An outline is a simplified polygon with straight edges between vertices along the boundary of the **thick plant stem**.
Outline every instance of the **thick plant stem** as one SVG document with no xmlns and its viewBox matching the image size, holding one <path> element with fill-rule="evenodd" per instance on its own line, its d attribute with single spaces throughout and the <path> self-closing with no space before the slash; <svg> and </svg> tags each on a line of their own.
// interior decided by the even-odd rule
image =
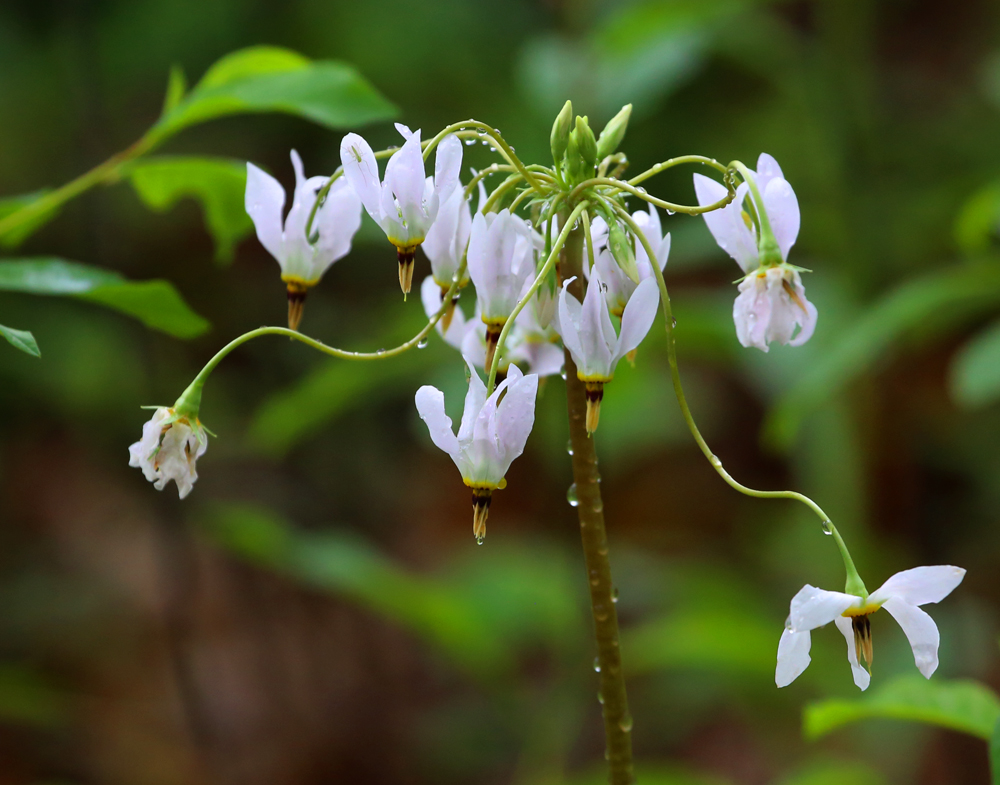
<svg viewBox="0 0 1000 785">
<path fill-rule="evenodd" d="M 570 437 L 573 451 L 572 460 L 575 491 L 592 606 L 599 672 L 599 695 L 602 703 L 611 785 L 629 785 L 634 782 L 631 742 L 632 719 L 629 712 L 621 658 L 614 589 L 610 568 L 608 543 L 605 527 L 595 444 L 586 429 L 586 395 L 584 382 L 578 380 L 576 366 L 567 350 L 565 359 Z M 577 277 L 569 287 L 570 293 L 582 301 L 584 296 L 582 261 L 584 232 L 582 226 L 573 229 L 563 247 L 560 263 L 560 278 Z"/>
</svg>

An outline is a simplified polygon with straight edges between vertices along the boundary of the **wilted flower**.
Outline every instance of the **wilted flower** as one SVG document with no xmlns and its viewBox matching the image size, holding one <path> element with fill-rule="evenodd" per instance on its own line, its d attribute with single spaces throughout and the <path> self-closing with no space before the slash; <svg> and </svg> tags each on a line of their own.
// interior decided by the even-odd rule
<svg viewBox="0 0 1000 785">
<path fill-rule="evenodd" d="M 763 204 L 752 199 L 754 212 L 766 214 L 781 258 L 766 258 L 762 253 L 767 238 L 761 235 L 752 217 L 743 207 L 745 198 L 752 194 L 746 182 L 740 185 L 732 202 L 724 208 L 703 214 L 705 221 L 720 247 L 736 260 L 748 277 L 740 285 L 740 293 L 734 306 L 734 318 L 740 343 L 767 351 L 770 340 L 795 346 L 805 343 L 813 333 L 817 318 L 817 310 L 806 298 L 797 269 L 787 264 L 788 254 L 797 237 L 800 226 L 800 213 L 796 196 L 773 157 L 763 153 L 759 156 L 757 172 L 753 173 Z M 723 199 L 727 192 L 720 183 L 695 173 L 694 182 L 699 204 L 706 205 Z M 801 328 L 795 336 L 795 325 Z"/>
<path fill-rule="evenodd" d="M 431 386 L 424 385 L 416 392 L 415 401 L 419 416 L 426 422 L 433 443 L 450 455 L 462 474 L 463 482 L 472 489 L 474 512 L 474 534 L 480 544 L 485 536 L 485 528 L 493 490 L 505 487 L 504 476 L 513 460 L 522 453 L 533 424 L 538 378 L 536 374 L 524 375 L 515 364 L 509 367 L 507 376 L 488 398 L 485 385 L 470 361 L 470 378 L 461 425 L 457 437 L 453 431 L 451 420 L 445 413 L 443 392 Z"/>
<path fill-rule="evenodd" d="M 156 490 L 162 490 L 170 480 L 174 480 L 181 500 L 189 494 L 197 478 L 196 461 L 207 450 L 207 436 L 204 428 L 196 418 L 192 419 L 177 414 L 173 408 L 161 407 L 156 409 L 151 419 L 143 425 L 142 439 L 129 447 L 129 466 L 141 468 L 147 480 L 154 483 Z"/>
<path fill-rule="evenodd" d="M 564 282 L 559 301 L 559 329 L 565 346 L 569 351 L 577 367 L 577 377 L 586 384 L 587 400 L 587 431 L 592 434 L 598 426 L 604 384 L 612 380 L 616 366 L 621 358 L 637 347 L 649 330 L 655 317 L 659 299 L 657 284 L 652 278 L 645 279 L 636 288 L 623 312 L 620 335 L 616 334 L 603 293 L 603 283 L 596 269 L 591 274 L 583 304 L 569 294 L 567 288 L 574 278 Z"/>
<path fill-rule="evenodd" d="M 834 622 L 846 639 L 848 659 L 851 665 L 855 684 L 863 691 L 869 686 L 873 650 L 869 616 L 883 606 L 898 622 L 910 643 L 917 668 L 928 679 L 938 667 L 939 632 L 932 618 L 917 606 L 941 601 L 959 585 L 967 571 L 956 566 L 923 566 L 897 573 L 865 599 L 855 595 L 822 590 L 810 585 L 805 586 L 792 598 L 789 618 L 779 641 L 775 679 L 778 688 L 786 686 L 796 679 L 810 663 L 811 630 Z M 859 653 L 864 658 L 865 668 L 859 663 Z"/>
<path fill-rule="evenodd" d="M 449 198 L 457 185 L 462 159 L 462 145 L 455 135 L 446 136 L 437 147 L 434 178 L 426 178 L 419 129 L 415 133 L 404 125 L 396 124 L 396 128 L 406 140 L 401 148 L 391 156 L 386 166 L 384 180 L 380 181 L 374 151 L 360 135 L 352 133 L 346 135 L 341 142 L 341 158 L 347 180 L 361 199 L 368 213 L 383 230 L 390 241 L 397 247 L 400 285 L 405 295 L 410 291 L 415 250 L 423 242 L 438 215 L 441 204 Z"/>
<path fill-rule="evenodd" d="M 361 223 L 361 200 L 343 179 L 335 180 L 324 202 L 316 211 L 312 227 L 314 243 L 306 235 L 306 224 L 317 199 L 317 191 L 328 179 L 324 177 L 305 178 L 302 161 L 296 151 L 292 150 L 291 155 L 296 181 L 291 208 L 282 225 L 282 214 L 285 202 L 285 191 L 275 179 L 251 163 L 247 162 L 247 180 L 245 194 L 245 208 L 255 225 L 257 235 L 261 243 L 281 266 L 283 280 L 287 285 L 289 304 L 288 320 L 290 329 L 297 329 L 302 314 L 303 304 L 308 288 L 316 284 L 331 265 L 350 251 L 352 240 Z"/>
<path fill-rule="evenodd" d="M 487 371 L 492 362 L 497 340 L 503 327 L 518 301 L 528 278 L 535 271 L 534 256 L 535 239 L 526 222 L 504 209 L 498 213 L 477 213 L 473 220 L 467 256 L 469 274 L 476 288 L 482 321 L 487 325 L 487 348 L 486 365 Z"/>
</svg>

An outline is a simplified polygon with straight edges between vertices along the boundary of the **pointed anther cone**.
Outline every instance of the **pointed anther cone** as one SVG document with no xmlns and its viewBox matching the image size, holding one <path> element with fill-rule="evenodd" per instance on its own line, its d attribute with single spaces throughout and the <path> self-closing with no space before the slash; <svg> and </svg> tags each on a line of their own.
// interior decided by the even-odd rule
<svg viewBox="0 0 1000 785">
<path fill-rule="evenodd" d="M 445 311 L 441 318 L 440 323 L 442 331 L 446 333 L 450 326 L 454 315 L 455 309 L 460 298 L 460 294 L 456 293 L 448 303 Z M 448 294 L 450 286 L 440 286 L 442 302 Z"/>
<path fill-rule="evenodd" d="M 854 634 L 856 649 L 859 659 L 866 668 L 870 675 L 871 671 L 873 654 L 873 645 L 871 633 L 870 620 L 868 615 L 861 615 L 852 618 L 852 626 Z"/>
<path fill-rule="evenodd" d="M 588 435 L 592 435 L 597 429 L 599 423 L 601 404 L 604 392 L 604 382 L 585 381 L 586 399 L 586 427 Z"/>
<path fill-rule="evenodd" d="M 409 293 L 411 289 L 414 265 L 415 252 L 416 246 L 411 246 L 407 247 L 397 247 L 397 254 L 399 269 L 399 281 L 401 289 L 405 296 Z"/>
<path fill-rule="evenodd" d="M 292 330 L 297 330 L 302 318 L 304 310 L 304 304 L 308 290 L 306 286 L 296 283 L 288 283 L 287 288 L 288 310 L 288 327 Z"/>
<path fill-rule="evenodd" d="M 486 532 L 486 526 L 492 495 L 492 489 L 473 488 L 472 493 L 472 500 L 474 512 L 473 531 L 475 537 L 478 544 L 482 544 L 485 538 Z"/>
<path fill-rule="evenodd" d="M 491 368 L 501 332 L 504 324 L 487 324 L 486 341 L 486 351 L 485 370 L 488 375 Z"/>
</svg>

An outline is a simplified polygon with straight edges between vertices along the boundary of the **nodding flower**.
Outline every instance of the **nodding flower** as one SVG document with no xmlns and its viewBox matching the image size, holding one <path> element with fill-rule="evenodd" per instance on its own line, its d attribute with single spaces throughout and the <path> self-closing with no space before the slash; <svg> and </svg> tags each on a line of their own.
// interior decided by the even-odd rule
<svg viewBox="0 0 1000 785">
<path fill-rule="evenodd" d="M 474 535 L 480 544 L 485 536 L 485 528 L 493 491 L 506 486 L 505 475 L 514 459 L 521 455 L 533 425 L 538 379 L 536 374 L 524 375 L 516 365 L 510 365 L 506 377 L 487 398 L 486 387 L 472 363 L 467 361 L 470 369 L 469 386 L 458 436 L 453 432 L 451 420 L 445 413 L 443 392 L 431 386 L 422 386 L 414 397 L 419 416 L 425 421 L 433 443 L 450 456 L 460 471 L 465 484 L 472 489 L 474 513 Z"/>
<path fill-rule="evenodd" d="M 848 658 L 856 685 L 863 691 L 869 687 L 873 654 L 870 615 L 883 608 L 899 623 L 911 646 L 916 666 L 922 675 L 929 679 L 938 666 L 939 633 L 935 621 L 918 606 L 939 602 L 951 593 L 962 581 L 966 572 L 963 568 L 947 565 L 918 567 L 897 573 L 866 598 L 850 594 L 822 590 L 810 585 L 805 586 L 792 598 L 789 616 L 779 642 L 775 680 L 778 687 L 786 686 L 796 679 L 810 664 L 811 631 L 833 621 L 846 640 Z"/>
<path fill-rule="evenodd" d="M 405 140 L 401 148 L 393 154 L 386 165 L 384 179 L 380 181 L 377 162 L 372 147 L 359 135 L 351 132 L 343 138 L 340 149 L 345 178 L 360 198 L 370 216 L 382 229 L 391 243 L 396 246 L 399 266 L 399 283 L 404 294 L 410 292 L 415 251 L 423 242 L 438 216 L 441 205 L 447 201 L 459 185 L 459 175 L 462 159 L 462 146 L 456 135 L 450 134 L 440 142 L 436 151 L 434 176 L 426 178 L 419 129 L 415 132 L 400 123 L 395 126 Z"/>
<path fill-rule="evenodd" d="M 288 322 L 291 329 L 298 329 L 307 290 L 318 283 L 331 264 L 349 254 L 353 238 L 361 223 L 361 200 L 344 179 L 334 181 L 324 201 L 316 210 L 311 230 L 312 237 L 306 236 L 306 226 L 317 199 L 317 192 L 327 181 L 326 177 L 305 177 L 301 157 L 292 149 L 291 156 L 296 182 L 291 207 L 283 223 L 282 215 L 286 197 L 284 189 L 277 180 L 248 161 L 244 208 L 254 223 L 259 241 L 278 262 L 282 272 L 281 278 L 286 283 L 289 303 Z"/>
<path fill-rule="evenodd" d="M 129 447 L 129 466 L 141 468 L 146 479 L 153 483 L 156 490 L 163 490 L 169 481 L 174 480 L 181 500 L 188 495 L 197 479 L 196 462 L 206 450 L 208 441 L 205 429 L 197 419 L 180 415 L 172 408 L 160 406 L 143 426 L 142 439 Z"/>
<path fill-rule="evenodd" d="M 788 255 L 797 238 L 800 226 L 800 213 L 796 195 L 773 157 L 763 153 L 759 156 L 757 171 L 751 173 L 761 197 L 757 200 L 747 182 L 738 187 L 734 200 L 724 208 L 702 214 L 719 246 L 738 263 L 746 275 L 740 285 L 733 312 L 738 338 L 743 346 L 756 347 L 766 352 L 771 341 L 797 346 L 807 342 L 815 330 L 818 313 L 814 305 L 807 300 L 798 269 L 787 263 Z M 726 197 L 727 190 L 714 180 L 695 173 L 694 182 L 699 204 L 705 206 Z M 771 232 L 761 230 L 761 216 L 766 217 Z M 754 216 L 743 207 L 747 198 Z"/>
</svg>

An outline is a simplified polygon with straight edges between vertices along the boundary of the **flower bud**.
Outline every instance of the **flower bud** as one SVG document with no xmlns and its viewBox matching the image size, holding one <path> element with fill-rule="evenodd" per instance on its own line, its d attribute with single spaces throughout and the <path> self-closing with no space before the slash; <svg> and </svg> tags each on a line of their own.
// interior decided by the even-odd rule
<svg viewBox="0 0 1000 785">
<path fill-rule="evenodd" d="M 550 136 L 550 144 L 554 162 L 558 165 L 566 155 L 573 113 L 571 101 L 567 100 L 564 106 L 555 119 Z"/>
<path fill-rule="evenodd" d="M 632 104 L 627 104 L 610 120 L 602 131 L 597 141 L 597 160 L 602 160 L 616 151 L 626 132 L 632 109 Z"/>
<path fill-rule="evenodd" d="M 640 279 L 633 248 L 626 233 L 617 221 L 611 221 L 609 231 L 608 246 L 613 257 L 623 272 L 635 283 L 639 283 Z"/>
<path fill-rule="evenodd" d="M 587 118 L 577 116 L 575 129 L 577 138 L 578 149 L 584 165 L 585 170 L 591 170 L 596 166 L 598 158 L 598 149 L 596 140 L 593 132 L 589 125 Z"/>
</svg>

